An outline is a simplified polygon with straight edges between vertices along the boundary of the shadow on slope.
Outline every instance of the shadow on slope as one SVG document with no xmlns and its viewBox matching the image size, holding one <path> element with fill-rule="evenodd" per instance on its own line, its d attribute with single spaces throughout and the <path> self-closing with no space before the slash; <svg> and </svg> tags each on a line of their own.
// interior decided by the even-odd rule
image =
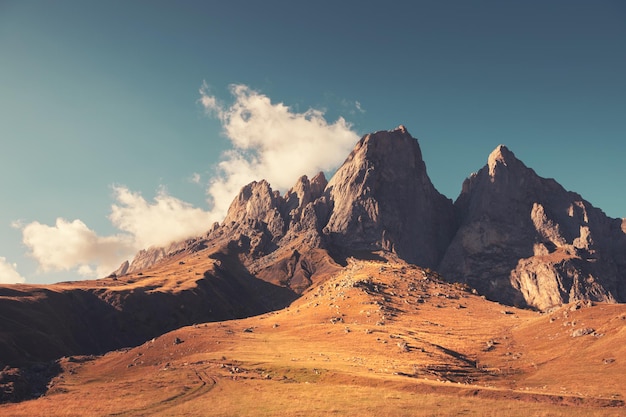
<svg viewBox="0 0 626 417">
<path fill-rule="evenodd" d="M 124 347 L 135 346 L 162 334 L 184 326 L 202 322 L 221 321 L 247 317 L 286 307 L 298 296 L 292 291 L 253 277 L 236 259 L 224 258 L 218 265 L 228 264 L 228 268 L 216 265 L 197 278 L 194 284 L 183 289 L 167 290 L 152 286 L 65 288 L 61 285 L 42 287 L 23 285 L 10 288 L 0 286 L 0 315 L 3 325 L 0 331 L 0 386 L 5 394 L 0 397 L 0 402 L 17 401 L 36 396 L 41 392 L 41 384 L 33 384 L 30 369 L 46 368 L 44 374 L 54 376 L 52 361 L 65 356 L 99 354 Z"/>
</svg>

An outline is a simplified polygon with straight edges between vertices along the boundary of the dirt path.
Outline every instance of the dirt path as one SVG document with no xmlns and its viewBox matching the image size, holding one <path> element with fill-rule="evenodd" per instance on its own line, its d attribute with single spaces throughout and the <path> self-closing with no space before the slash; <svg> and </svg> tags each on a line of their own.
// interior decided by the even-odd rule
<svg viewBox="0 0 626 417">
<path fill-rule="evenodd" d="M 194 387 L 188 388 L 185 386 L 182 391 L 178 394 L 159 402 L 139 409 L 127 410 L 118 413 L 110 414 L 110 416 L 130 416 L 137 417 L 142 416 L 167 415 L 167 410 L 193 400 L 208 393 L 217 385 L 217 379 L 206 371 L 206 369 L 194 369 L 193 372 L 195 377 L 192 383 Z"/>
</svg>

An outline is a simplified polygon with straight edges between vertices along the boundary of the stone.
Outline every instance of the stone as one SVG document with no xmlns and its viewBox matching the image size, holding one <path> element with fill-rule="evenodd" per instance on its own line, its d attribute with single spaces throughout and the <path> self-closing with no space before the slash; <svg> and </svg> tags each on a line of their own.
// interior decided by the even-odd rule
<svg viewBox="0 0 626 417">
<path fill-rule="evenodd" d="M 595 331 L 594 329 L 590 328 L 582 328 L 578 329 L 572 330 L 571 337 L 581 337 L 587 335 L 593 334 Z"/>
</svg>

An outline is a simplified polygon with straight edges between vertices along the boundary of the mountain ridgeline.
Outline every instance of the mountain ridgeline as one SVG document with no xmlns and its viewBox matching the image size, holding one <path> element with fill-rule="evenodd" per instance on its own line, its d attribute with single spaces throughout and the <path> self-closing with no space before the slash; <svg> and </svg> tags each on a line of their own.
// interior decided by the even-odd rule
<svg viewBox="0 0 626 417">
<path fill-rule="evenodd" d="M 487 165 L 464 181 L 461 194 L 454 203 L 436 190 L 428 177 L 418 141 L 401 125 L 397 129 L 364 135 L 329 182 L 321 172 L 311 179 L 304 176 L 283 197 L 264 180 L 246 185 L 232 203 L 222 225 L 215 224 L 206 235 L 192 242 L 220 248 L 224 256 L 234 256 L 256 277 L 301 293 L 319 278 L 345 262 L 348 257 L 399 258 L 412 264 L 437 270 L 449 281 L 466 283 L 490 299 L 504 303 L 543 310 L 572 301 L 626 302 L 626 220 L 610 218 L 575 193 L 567 191 L 554 180 L 542 178 L 516 158 L 505 146 L 500 145 L 489 156 Z M 169 249 L 155 248 L 140 252 L 133 262 L 117 272 L 137 271 L 184 249 L 186 244 L 180 241 Z"/>
</svg>

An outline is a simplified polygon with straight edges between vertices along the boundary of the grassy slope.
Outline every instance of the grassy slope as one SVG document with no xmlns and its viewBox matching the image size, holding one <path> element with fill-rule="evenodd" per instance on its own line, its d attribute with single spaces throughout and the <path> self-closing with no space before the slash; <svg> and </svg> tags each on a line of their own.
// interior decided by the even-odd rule
<svg viewBox="0 0 626 417">
<path fill-rule="evenodd" d="M 132 349 L 112 352 L 97 358 L 67 358 L 60 361 L 65 372 L 53 380 L 47 395 L 37 400 L 0 406 L 0 414 L 14 416 L 195 415 L 210 416 L 347 415 L 405 416 L 426 415 L 525 416 L 623 415 L 625 411 L 621 401 L 626 395 L 623 377 L 626 365 L 625 305 L 600 305 L 571 311 L 566 307 L 547 315 L 502 306 L 425 275 L 421 269 L 403 264 L 386 264 L 370 261 L 355 261 L 321 285 L 316 285 L 286 309 L 252 318 L 184 327 Z M 571 338 L 571 330 L 583 327 L 595 328 L 597 334 Z"/>
</svg>

